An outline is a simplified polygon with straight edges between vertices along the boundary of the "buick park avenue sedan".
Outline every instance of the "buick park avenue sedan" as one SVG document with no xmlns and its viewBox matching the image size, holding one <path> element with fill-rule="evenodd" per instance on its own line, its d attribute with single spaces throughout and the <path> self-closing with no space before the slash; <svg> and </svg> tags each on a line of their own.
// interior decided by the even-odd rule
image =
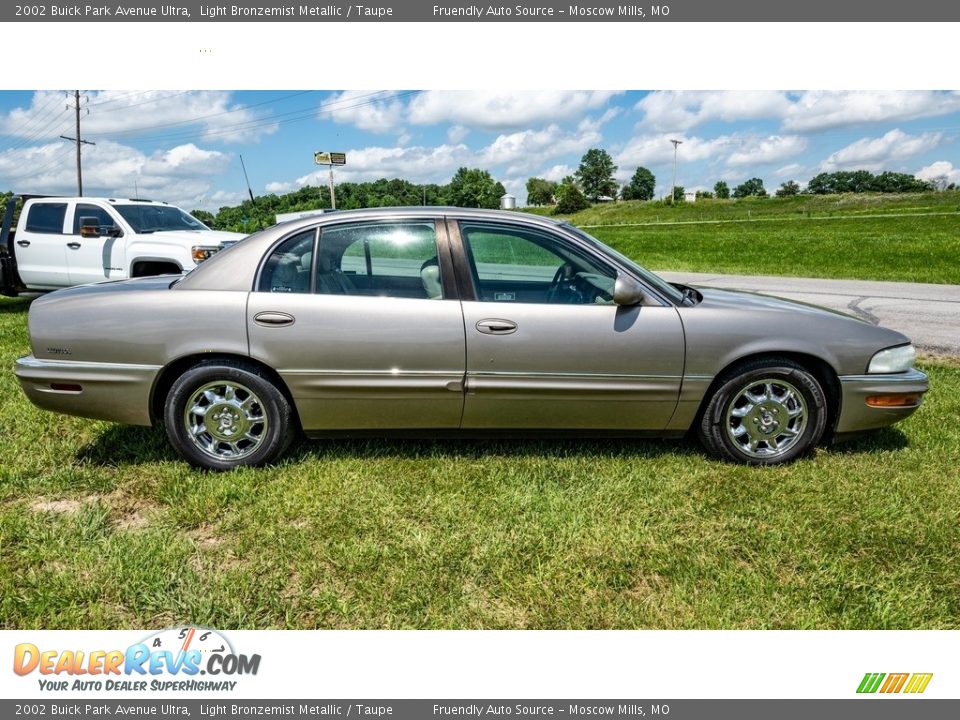
<svg viewBox="0 0 960 720">
<path fill-rule="evenodd" d="M 428 207 L 337 212 L 288 222 L 253 234 L 186 274 L 101 283 L 58 291 L 34 301 L 28 317 L 33 354 L 17 361 L 16 374 L 29 398 L 38 406 L 58 412 L 139 425 L 163 424 L 172 444 L 191 464 L 217 470 L 266 464 L 280 455 L 299 431 L 313 437 L 356 434 L 527 433 L 676 437 L 695 432 L 711 454 L 733 461 L 764 466 L 793 460 L 826 438 L 889 425 L 914 413 L 927 389 L 927 376 L 912 368 L 916 352 L 904 335 L 839 313 L 765 296 L 670 284 L 571 225 L 523 213 Z"/>
</svg>

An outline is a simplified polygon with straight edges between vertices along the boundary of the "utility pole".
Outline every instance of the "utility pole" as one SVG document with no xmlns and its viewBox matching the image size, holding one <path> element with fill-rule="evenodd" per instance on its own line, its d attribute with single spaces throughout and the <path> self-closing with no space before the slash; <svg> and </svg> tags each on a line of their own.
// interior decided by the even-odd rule
<svg viewBox="0 0 960 720">
<path fill-rule="evenodd" d="M 81 145 L 95 145 L 95 143 L 81 139 L 80 126 L 80 95 L 79 90 L 74 90 L 74 97 L 75 121 L 75 138 L 71 138 L 66 136 L 60 135 L 61 138 L 76 143 L 76 160 L 78 191 L 78 196 L 83 196 L 81 156 Z"/>
<path fill-rule="evenodd" d="M 329 164 L 329 181 L 331 197 L 331 209 L 336 211 L 336 201 L 335 190 L 334 177 L 333 164 Z"/>
<path fill-rule="evenodd" d="M 673 183 L 671 191 L 671 204 L 675 204 L 676 200 L 677 174 L 677 147 L 684 141 L 673 139 L 669 140 L 672 144 L 673 142 L 674 150 Z"/>
</svg>

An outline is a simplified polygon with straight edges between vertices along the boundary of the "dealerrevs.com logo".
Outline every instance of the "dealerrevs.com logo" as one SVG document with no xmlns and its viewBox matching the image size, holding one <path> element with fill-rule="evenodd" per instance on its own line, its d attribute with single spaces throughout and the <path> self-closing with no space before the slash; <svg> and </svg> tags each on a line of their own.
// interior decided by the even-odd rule
<svg viewBox="0 0 960 720">
<path fill-rule="evenodd" d="M 864 675 L 856 691 L 859 694 L 871 694 L 875 693 L 888 694 L 919 694 L 924 692 L 933 677 L 932 673 L 868 673 Z"/>
<path fill-rule="evenodd" d="M 260 654 L 247 655 L 235 652 L 231 643 L 223 634 L 215 630 L 190 626 L 164 630 L 126 648 L 109 650 L 49 649 L 23 642 L 15 647 L 13 669 L 17 675 L 26 677 L 36 674 L 40 689 L 47 691 L 233 691 L 238 681 L 232 678 L 257 674 L 261 660 Z"/>
</svg>

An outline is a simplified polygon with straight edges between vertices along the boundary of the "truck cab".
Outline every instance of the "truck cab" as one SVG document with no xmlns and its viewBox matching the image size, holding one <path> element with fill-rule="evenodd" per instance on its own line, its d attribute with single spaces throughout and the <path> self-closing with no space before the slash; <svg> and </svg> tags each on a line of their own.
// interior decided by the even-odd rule
<svg viewBox="0 0 960 720">
<path fill-rule="evenodd" d="M 8 253 L 15 261 L 16 274 L 23 289 L 41 291 L 101 281 L 171 273 L 178 274 L 188 271 L 213 254 L 243 238 L 242 234 L 214 231 L 181 209 L 166 203 L 147 200 L 79 197 L 25 197 L 15 235 L 8 244 Z"/>
</svg>

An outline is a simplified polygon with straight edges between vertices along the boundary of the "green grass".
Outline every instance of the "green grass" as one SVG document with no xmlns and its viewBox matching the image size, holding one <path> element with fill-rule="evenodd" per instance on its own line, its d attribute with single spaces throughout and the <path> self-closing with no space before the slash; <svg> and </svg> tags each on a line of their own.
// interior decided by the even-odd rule
<svg viewBox="0 0 960 720">
<path fill-rule="evenodd" d="M 659 270 L 892 280 L 960 284 L 960 191 L 901 196 L 857 195 L 754 199 L 735 201 L 708 200 L 668 206 L 658 202 L 623 202 L 599 205 L 565 218 L 649 268 Z M 547 214 L 549 209 L 535 208 L 525 210 Z"/>
<path fill-rule="evenodd" d="M 751 469 L 709 460 L 692 443 L 623 441 L 555 442 L 320 442 L 299 444 L 278 467 L 213 475 L 191 470 L 173 455 L 162 432 L 52 415 L 28 404 L 9 369 L 15 357 L 27 351 L 24 301 L 1 300 L 0 310 L 0 602 L 0 628 L 128 628 L 190 623 L 230 628 L 960 628 L 960 364 L 927 364 L 933 388 L 922 411 L 901 426 L 846 445 L 823 450 L 787 468 Z"/>
</svg>

